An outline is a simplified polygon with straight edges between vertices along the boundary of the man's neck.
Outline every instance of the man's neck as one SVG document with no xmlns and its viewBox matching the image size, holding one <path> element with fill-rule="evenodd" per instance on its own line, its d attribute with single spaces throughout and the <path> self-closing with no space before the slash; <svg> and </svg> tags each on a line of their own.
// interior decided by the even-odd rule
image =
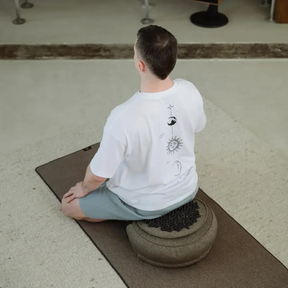
<svg viewBox="0 0 288 288">
<path fill-rule="evenodd" d="M 145 93 L 155 93 L 164 91 L 170 89 L 172 86 L 173 88 L 174 83 L 168 76 L 165 80 L 153 79 L 141 79 L 141 88 L 140 92 Z"/>
</svg>

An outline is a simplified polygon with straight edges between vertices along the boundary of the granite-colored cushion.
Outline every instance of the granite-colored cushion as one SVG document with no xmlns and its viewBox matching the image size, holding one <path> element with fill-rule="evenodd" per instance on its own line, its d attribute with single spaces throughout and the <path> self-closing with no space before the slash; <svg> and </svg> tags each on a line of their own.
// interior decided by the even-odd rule
<svg viewBox="0 0 288 288">
<path fill-rule="evenodd" d="M 208 205 L 203 201 L 197 198 L 193 201 L 198 203 L 200 216 L 197 220 L 197 222 L 188 227 L 190 229 L 184 228 L 180 232 L 175 231 L 169 232 L 163 231 L 159 228 L 150 227 L 143 221 L 136 221 L 126 227 L 128 237 L 133 248 L 139 258 L 153 265 L 165 267 L 181 267 L 193 264 L 204 258 L 209 252 L 216 237 L 217 231 L 217 220 L 214 213 Z"/>
</svg>

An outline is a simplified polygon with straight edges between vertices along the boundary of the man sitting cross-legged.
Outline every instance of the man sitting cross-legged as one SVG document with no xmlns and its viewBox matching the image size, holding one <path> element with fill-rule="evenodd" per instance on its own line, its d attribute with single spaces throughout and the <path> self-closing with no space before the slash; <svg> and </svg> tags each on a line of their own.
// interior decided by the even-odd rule
<svg viewBox="0 0 288 288">
<path fill-rule="evenodd" d="M 100 147 L 87 168 L 85 179 L 67 192 L 62 199 L 62 210 L 64 214 L 78 220 L 85 220 L 95 222 L 106 220 L 139 220 L 159 217 L 194 199 L 198 190 L 198 176 L 196 171 L 194 147 L 195 139 L 195 133 L 201 131 L 206 123 L 202 97 L 193 84 L 183 79 L 171 80 L 169 76 L 174 68 L 177 58 L 177 41 L 173 35 L 163 28 L 152 25 L 139 29 L 134 47 L 134 62 L 141 79 L 140 91 L 136 92 L 129 100 L 115 108 L 111 113 L 105 126 Z"/>
</svg>

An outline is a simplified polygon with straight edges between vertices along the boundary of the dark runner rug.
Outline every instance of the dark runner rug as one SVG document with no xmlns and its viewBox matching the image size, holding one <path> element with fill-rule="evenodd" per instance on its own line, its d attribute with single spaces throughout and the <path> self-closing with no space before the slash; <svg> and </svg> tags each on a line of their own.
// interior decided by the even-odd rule
<svg viewBox="0 0 288 288">
<path fill-rule="evenodd" d="M 26 45 L 28 44 L 0 44 L 0 59 L 21 60 L 33 60 L 76 59 L 133 59 L 134 53 L 133 44 L 54 44 Z M 226 43 L 220 43 L 216 44 L 178 44 L 178 59 L 253 59 L 288 58 L 288 44 L 282 43 L 236 43 L 232 44 Z"/>
<path fill-rule="evenodd" d="M 114 268 L 129 288 L 152 288 L 156 287 L 175 288 L 219 288 L 288 288 L 288 269 L 282 264 L 216 203 L 200 189 L 196 197 L 205 201 L 214 211 L 218 221 L 218 232 L 216 240 L 208 256 L 198 263 L 188 267 L 175 269 L 154 267 L 136 258 L 127 238 L 125 229 L 128 222 L 116 221 L 109 221 L 101 223 L 90 223 L 83 221 L 78 221 L 79 225 Z M 77 182 L 82 181 L 87 167 L 100 145 L 96 144 L 48 163 L 37 168 L 36 171 L 59 199 Z"/>
</svg>

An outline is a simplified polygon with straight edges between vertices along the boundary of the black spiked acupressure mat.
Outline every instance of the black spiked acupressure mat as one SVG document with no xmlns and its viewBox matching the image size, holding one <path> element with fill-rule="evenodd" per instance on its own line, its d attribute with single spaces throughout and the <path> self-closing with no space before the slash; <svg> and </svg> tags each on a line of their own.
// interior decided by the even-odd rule
<svg viewBox="0 0 288 288">
<path fill-rule="evenodd" d="M 116 221 L 108 221 L 101 223 L 90 223 L 83 221 L 78 221 L 79 225 L 114 268 L 129 288 L 152 288 L 157 287 L 174 288 L 178 287 L 183 288 L 232 288 L 236 287 L 243 288 L 288 288 L 288 270 L 214 201 L 210 198 L 200 189 L 196 197 L 203 200 L 213 209 L 218 221 L 218 233 L 214 244 L 208 256 L 196 264 L 182 268 L 160 268 L 152 266 L 136 258 L 127 238 L 125 229 L 128 222 Z M 83 180 L 86 168 L 100 145 L 96 144 L 51 162 L 37 168 L 36 171 L 59 199 L 73 186 L 78 182 Z"/>
</svg>

